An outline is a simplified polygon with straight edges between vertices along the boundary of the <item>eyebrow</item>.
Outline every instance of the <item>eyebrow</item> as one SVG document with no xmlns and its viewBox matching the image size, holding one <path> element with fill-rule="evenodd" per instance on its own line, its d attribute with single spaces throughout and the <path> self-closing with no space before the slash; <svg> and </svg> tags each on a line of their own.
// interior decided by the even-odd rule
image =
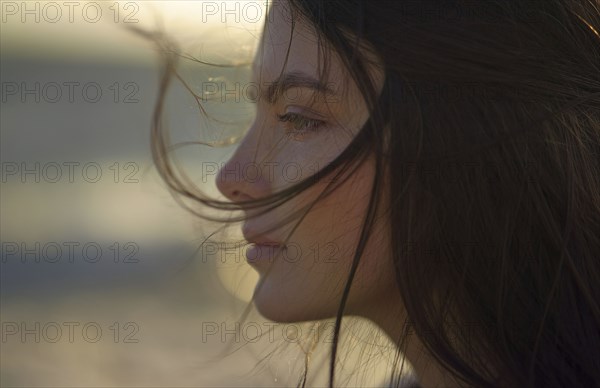
<svg viewBox="0 0 600 388">
<path fill-rule="evenodd" d="M 265 83 L 269 86 L 264 90 L 260 89 L 261 93 L 260 98 L 264 98 L 272 105 L 282 96 L 285 91 L 292 88 L 306 88 L 311 89 L 321 94 L 328 95 L 334 95 L 336 94 L 333 89 L 326 84 L 302 72 L 289 72 L 282 75 L 275 80 L 269 83 Z"/>
</svg>

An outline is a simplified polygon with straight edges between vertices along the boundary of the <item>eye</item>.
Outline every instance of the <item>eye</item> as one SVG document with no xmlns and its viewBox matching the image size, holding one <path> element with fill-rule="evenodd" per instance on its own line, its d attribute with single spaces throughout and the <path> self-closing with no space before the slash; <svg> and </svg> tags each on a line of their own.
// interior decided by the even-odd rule
<svg viewBox="0 0 600 388">
<path fill-rule="evenodd" d="M 286 128 L 286 134 L 293 136 L 304 135 L 310 132 L 317 132 L 326 122 L 322 120 L 312 119 L 297 113 L 289 112 L 282 115 L 277 115 L 279 121 L 288 124 L 288 128 Z"/>
</svg>

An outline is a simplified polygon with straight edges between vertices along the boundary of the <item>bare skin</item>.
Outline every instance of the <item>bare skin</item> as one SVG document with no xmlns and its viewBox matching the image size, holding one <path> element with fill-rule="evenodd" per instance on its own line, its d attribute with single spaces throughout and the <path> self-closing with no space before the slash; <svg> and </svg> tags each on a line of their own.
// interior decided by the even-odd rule
<svg viewBox="0 0 600 388">
<path fill-rule="evenodd" d="M 316 32 L 305 20 L 297 20 L 292 36 L 286 2 L 278 2 L 271 10 L 262 41 L 254 62 L 254 84 L 259 85 L 256 119 L 235 153 L 221 170 L 217 179 L 217 186 L 223 195 L 235 202 L 260 198 L 298 182 L 297 171 L 305 178 L 333 160 L 345 149 L 368 118 L 368 111 L 355 83 L 347 74 L 335 53 L 328 52 L 331 63 L 328 80 L 320 80 L 329 91 L 315 90 L 309 79 L 318 84 L 320 66 Z M 368 204 L 374 171 L 373 158 L 368 158 L 348 180 L 327 197 L 318 201 L 295 230 L 296 220 L 272 231 L 268 230 L 293 212 L 312 202 L 325 188 L 328 182 L 320 182 L 283 205 L 265 214 L 246 221 L 243 230 L 247 239 L 266 239 L 280 244 L 290 235 L 285 251 L 261 251 L 261 259 L 250 262 L 260 275 L 259 285 L 255 291 L 254 302 L 259 312 L 268 319 L 280 322 L 296 322 L 330 318 L 336 315 Z M 366 317 L 382 328 L 391 339 L 399 338 L 406 315 L 396 283 L 390 251 L 390 232 L 383 205 L 356 274 L 346 306 L 346 314 Z M 426 353 L 413 334 L 406 356 L 418 375 L 421 384 L 427 387 L 450 386 L 439 366 Z M 286 92 L 270 101 L 266 96 L 268 85 L 286 78 L 295 82 Z M 261 179 L 250 179 L 232 171 L 243 171 L 248 164 L 259 168 Z M 373 76 L 380 88 L 384 85 L 382 74 L 373 68 Z M 281 257 L 273 258 L 275 252 L 281 252 Z M 280 118 L 288 113 L 286 121 Z"/>
</svg>

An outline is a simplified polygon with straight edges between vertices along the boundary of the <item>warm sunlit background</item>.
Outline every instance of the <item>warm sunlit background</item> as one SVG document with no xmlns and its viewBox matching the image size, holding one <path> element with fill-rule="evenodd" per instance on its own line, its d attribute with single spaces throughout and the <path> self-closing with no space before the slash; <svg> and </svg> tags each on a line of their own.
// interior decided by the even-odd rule
<svg viewBox="0 0 600 388">
<path fill-rule="evenodd" d="M 150 152 L 150 128 L 160 72 L 160 57 L 152 42 L 131 32 L 128 27 L 167 34 L 188 55 L 208 62 L 240 66 L 229 68 L 207 66 L 182 60 L 181 73 L 198 96 L 214 93 L 213 85 L 241 85 L 248 80 L 248 68 L 242 65 L 252 61 L 265 15 L 265 1 L 1 1 L 0 70 L 2 88 L 0 120 L 2 176 L 0 206 L 0 239 L 2 243 L 0 385 L 27 387 L 58 386 L 295 386 L 305 360 L 293 332 L 304 325 L 278 327 L 268 334 L 269 323 L 251 314 L 236 342 L 235 324 L 250 298 L 257 277 L 244 262 L 242 249 L 238 255 L 222 255 L 211 244 L 189 261 L 190 254 L 215 227 L 193 217 L 176 203 L 153 167 Z M 167 100 L 167 124 L 173 129 L 173 141 L 201 140 L 226 143 L 243 134 L 253 109 L 244 98 L 224 103 L 205 101 L 207 112 L 228 120 L 210 120 L 200 116 L 194 99 L 180 84 L 174 83 Z M 223 147 L 187 147 L 176 154 L 203 192 L 216 195 L 213 172 L 233 151 L 236 144 Z M 360 352 L 382 354 L 382 361 L 363 365 L 359 375 L 348 377 L 349 386 L 381 381 L 389 349 L 379 343 L 366 344 L 356 332 L 349 344 Z M 309 364 L 324 377 L 326 373 L 326 343 Z M 232 339 L 237 348 L 249 339 L 251 343 L 227 356 L 220 353 Z M 325 342 L 332 331 L 325 330 L 320 342 Z M 253 339 L 259 327 L 264 338 Z M 355 367 L 350 356 L 347 361 L 349 370 Z M 231 227 L 231 236 L 241 236 Z"/>
</svg>

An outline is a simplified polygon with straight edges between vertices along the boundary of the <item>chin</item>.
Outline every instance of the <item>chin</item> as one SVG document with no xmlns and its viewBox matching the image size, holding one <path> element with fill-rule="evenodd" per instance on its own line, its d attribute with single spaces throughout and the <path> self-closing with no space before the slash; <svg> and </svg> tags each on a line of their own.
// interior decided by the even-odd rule
<svg viewBox="0 0 600 388">
<path fill-rule="evenodd" d="M 280 323 L 292 323 L 319 320 L 334 318 L 338 309 L 325 308 L 314 303 L 323 302 L 322 298 L 301 294 L 297 292 L 286 292 L 286 290 L 276 289 L 266 280 L 259 289 L 255 289 L 253 300 L 254 305 L 258 313 L 263 317 L 269 320 Z"/>
</svg>

